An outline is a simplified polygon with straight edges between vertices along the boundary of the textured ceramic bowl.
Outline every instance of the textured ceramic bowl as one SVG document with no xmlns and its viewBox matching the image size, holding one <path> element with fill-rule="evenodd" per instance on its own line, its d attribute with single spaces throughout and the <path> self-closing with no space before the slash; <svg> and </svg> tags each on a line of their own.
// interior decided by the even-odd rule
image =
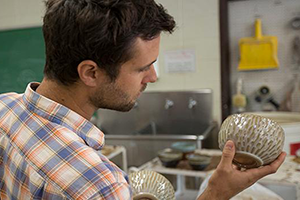
<svg viewBox="0 0 300 200">
<path fill-rule="evenodd" d="M 169 167 L 173 168 L 176 167 L 179 162 L 182 158 L 183 157 L 183 153 L 173 150 L 169 148 L 165 149 L 164 149 L 158 152 L 158 157 L 162 163 L 165 167 Z"/>
<path fill-rule="evenodd" d="M 133 200 L 175 200 L 175 192 L 173 187 L 171 183 L 165 177 L 160 174 L 156 172 L 147 170 L 143 170 L 143 171 L 134 172 L 129 175 L 129 181 L 132 188 L 133 196 Z"/>
<path fill-rule="evenodd" d="M 285 136 L 284 131 L 280 125 L 276 122 L 270 119 L 261 116 L 250 114 L 236 114 L 228 117 L 223 123 L 220 129 L 219 136 L 218 140 L 220 149 L 223 150 L 226 141 L 230 140 L 234 141 L 236 148 L 236 153 L 234 158 L 234 162 L 241 167 L 246 168 L 253 168 L 268 164 L 275 160 L 279 156 L 282 151 L 284 144 Z"/>
<path fill-rule="evenodd" d="M 203 170 L 209 165 L 211 161 L 211 157 L 202 155 L 195 153 L 191 153 L 193 154 L 189 154 L 187 155 L 187 159 L 188 161 L 190 166 L 195 170 Z"/>
</svg>

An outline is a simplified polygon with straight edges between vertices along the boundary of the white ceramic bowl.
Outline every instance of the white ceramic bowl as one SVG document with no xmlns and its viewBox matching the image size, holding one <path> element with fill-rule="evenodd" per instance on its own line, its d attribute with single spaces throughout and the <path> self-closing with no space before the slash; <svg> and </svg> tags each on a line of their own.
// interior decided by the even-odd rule
<svg viewBox="0 0 300 200">
<path fill-rule="evenodd" d="M 283 149 L 289 156 L 292 152 L 291 151 L 290 145 L 294 143 L 300 143 L 300 117 L 300 113 L 292 112 L 279 112 L 275 111 L 277 112 L 261 112 L 249 113 L 252 114 L 259 115 L 265 117 L 266 117 L 275 121 L 282 127 L 285 133 L 285 140 Z"/>
<path fill-rule="evenodd" d="M 146 200 L 144 199 L 151 200 L 175 200 L 175 192 L 173 187 L 171 183 L 162 175 L 156 172 L 148 170 L 144 170 L 142 171 L 134 172 L 129 175 L 129 181 L 132 188 L 133 194 L 133 200 Z"/>
<path fill-rule="evenodd" d="M 219 136 L 218 140 L 220 149 L 223 150 L 226 141 L 230 140 L 234 141 L 236 148 L 236 153 L 234 158 L 234 162 L 241 167 L 246 168 L 253 168 L 268 164 L 275 160 L 279 156 L 282 151 L 284 144 L 285 136 L 284 131 L 280 125 L 276 122 L 270 119 L 261 116 L 250 114 L 236 114 L 228 117 L 223 123 L 220 129 Z"/>
</svg>

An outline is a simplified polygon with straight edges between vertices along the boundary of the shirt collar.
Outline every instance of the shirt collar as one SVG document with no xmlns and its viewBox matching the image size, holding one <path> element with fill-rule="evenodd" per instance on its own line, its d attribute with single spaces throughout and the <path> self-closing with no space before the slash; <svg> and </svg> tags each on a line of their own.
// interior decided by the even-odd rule
<svg viewBox="0 0 300 200">
<path fill-rule="evenodd" d="M 70 109 L 35 92 L 36 89 L 40 84 L 36 82 L 33 82 L 28 84 L 23 97 L 24 102 L 28 109 L 32 111 L 42 117 L 47 119 L 52 122 L 63 126 L 69 129 L 74 132 L 80 137 L 91 147 L 97 150 L 101 149 L 104 144 L 104 135 L 102 131 L 101 131 L 95 126 L 90 122 L 80 115 Z"/>
</svg>

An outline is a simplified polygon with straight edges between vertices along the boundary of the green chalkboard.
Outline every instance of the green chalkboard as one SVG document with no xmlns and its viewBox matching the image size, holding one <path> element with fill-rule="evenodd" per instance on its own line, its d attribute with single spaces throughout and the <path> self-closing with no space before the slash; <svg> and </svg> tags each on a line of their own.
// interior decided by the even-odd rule
<svg viewBox="0 0 300 200">
<path fill-rule="evenodd" d="M 14 92 L 23 93 L 28 83 L 34 81 L 41 81 L 43 77 L 43 70 L 45 63 L 45 47 L 41 27 L 34 28 L 21 29 L 5 31 L 0 31 L 0 93 L 9 92 Z"/>
</svg>

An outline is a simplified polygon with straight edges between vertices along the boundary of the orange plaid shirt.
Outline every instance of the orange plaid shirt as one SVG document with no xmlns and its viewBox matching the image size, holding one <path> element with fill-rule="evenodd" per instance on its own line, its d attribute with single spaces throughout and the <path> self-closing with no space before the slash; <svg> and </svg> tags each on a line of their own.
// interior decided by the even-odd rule
<svg viewBox="0 0 300 200">
<path fill-rule="evenodd" d="M 9 199 L 15 200 L 30 199 L 51 199 L 55 200 L 64 199 L 76 199 L 80 200 L 91 199 L 126 200 L 133 198 L 126 174 L 99 152 L 104 143 L 104 134 L 90 122 L 71 110 L 49 99 L 40 95 L 34 91 L 38 87 L 39 83 L 30 83 L 27 88 L 24 94 L 9 93 L 0 95 L 0 199 L 4 200 Z"/>
</svg>

